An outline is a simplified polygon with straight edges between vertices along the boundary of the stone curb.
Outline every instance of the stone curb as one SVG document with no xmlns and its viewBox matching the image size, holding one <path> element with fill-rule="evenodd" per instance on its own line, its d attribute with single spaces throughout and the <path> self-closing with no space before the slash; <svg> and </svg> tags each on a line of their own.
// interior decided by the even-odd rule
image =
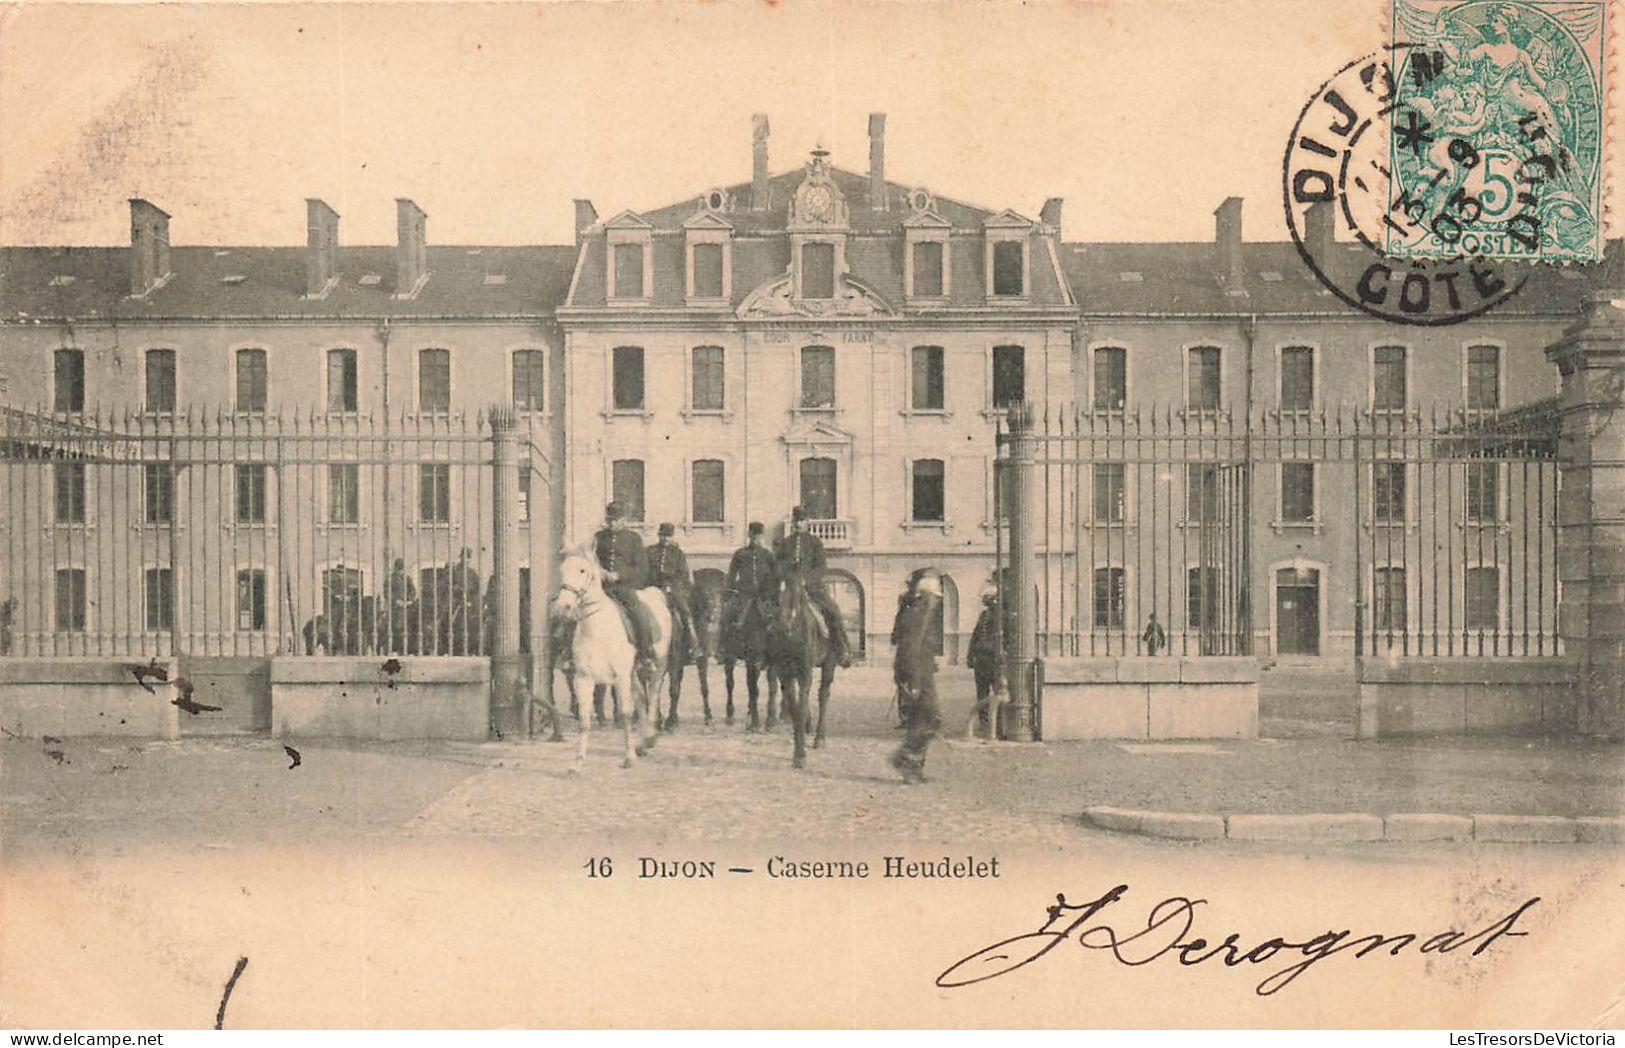
<svg viewBox="0 0 1625 1048">
<path fill-rule="evenodd" d="M 1396 813 L 1385 816 L 1362 813 L 1250 814 L 1225 815 L 1153 811 L 1096 806 L 1084 810 L 1085 822 L 1111 832 L 1175 839 L 1220 839 L 1305 842 L 1406 841 L 1625 844 L 1625 817 L 1568 817 L 1529 815 L 1479 814 L 1469 816 L 1438 813 Z"/>
</svg>

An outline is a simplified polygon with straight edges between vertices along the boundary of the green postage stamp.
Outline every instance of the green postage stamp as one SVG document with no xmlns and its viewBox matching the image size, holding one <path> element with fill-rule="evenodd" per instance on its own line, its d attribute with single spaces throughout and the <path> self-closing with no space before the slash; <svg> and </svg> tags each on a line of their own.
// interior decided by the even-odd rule
<svg viewBox="0 0 1625 1048">
<path fill-rule="evenodd" d="M 1391 257 L 1424 259 L 1463 257 L 1590 263 L 1601 258 L 1603 243 L 1602 183 L 1607 64 L 1606 0 L 1393 0 L 1394 88 L 1389 123 L 1390 186 L 1385 249 Z"/>
</svg>

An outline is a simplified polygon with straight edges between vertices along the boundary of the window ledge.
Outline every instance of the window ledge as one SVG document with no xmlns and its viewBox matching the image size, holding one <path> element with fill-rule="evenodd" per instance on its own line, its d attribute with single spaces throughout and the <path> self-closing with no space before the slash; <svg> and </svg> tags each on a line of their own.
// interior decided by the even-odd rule
<svg viewBox="0 0 1625 1048">
<path fill-rule="evenodd" d="M 1506 518 L 1472 520 L 1463 518 L 1455 520 L 1455 525 L 1458 530 L 1494 530 L 1505 533 L 1511 530 L 1511 520 Z"/>
<path fill-rule="evenodd" d="M 945 409 L 922 409 L 904 408 L 899 411 L 900 416 L 907 418 L 913 417 L 930 418 L 945 420 L 952 417 L 953 412 Z"/>
<path fill-rule="evenodd" d="M 546 419 L 551 418 L 551 411 L 545 408 L 528 409 L 515 406 L 514 411 L 515 415 L 521 418 Z"/>
<path fill-rule="evenodd" d="M 1278 519 L 1270 522 L 1270 527 L 1278 534 L 1284 531 L 1310 531 L 1317 535 L 1323 532 L 1325 524 L 1318 519 L 1302 520 L 1286 520 Z"/>
<path fill-rule="evenodd" d="M 1222 408 L 1185 408 L 1176 412 L 1175 416 L 1180 419 L 1211 420 L 1216 421 L 1230 419 L 1230 410 Z"/>
<path fill-rule="evenodd" d="M 1025 293 L 1007 293 L 1003 294 L 990 292 L 986 296 L 989 302 L 993 302 L 1001 304 L 1027 304 L 1030 300 L 1030 296 Z"/>
<path fill-rule="evenodd" d="M 685 304 L 690 307 L 695 308 L 725 309 L 729 307 L 731 303 L 729 296 L 700 296 L 690 295 L 685 298 Z"/>
<path fill-rule="evenodd" d="M 901 522 L 899 526 L 905 531 L 938 531 L 944 535 L 953 534 L 955 527 L 952 521 L 924 521 L 906 520 Z"/>
<path fill-rule="evenodd" d="M 718 419 L 726 422 L 733 418 L 733 411 L 728 409 L 696 409 L 688 408 L 681 411 L 681 416 L 687 421 L 693 421 L 697 419 Z"/>
<path fill-rule="evenodd" d="M 1081 521 L 1078 526 L 1085 530 L 1120 530 L 1128 528 L 1134 528 L 1138 526 L 1138 521 L 1132 517 L 1110 521 L 1102 521 L 1090 519 Z"/>
<path fill-rule="evenodd" d="M 827 407 L 795 407 L 791 409 L 792 415 L 796 417 L 808 416 L 829 417 L 838 417 L 843 413 L 842 409 L 832 406 Z"/>
<path fill-rule="evenodd" d="M 338 531 L 358 531 L 370 530 L 370 525 L 357 522 L 333 522 L 317 521 L 316 526 L 317 530 Z"/>
<path fill-rule="evenodd" d="M 732 530 L 732 524 L 725 521 L 704 522 L 690 521 L 683 521 L 682 526 L 686 532 L 715 532 L 724 533 Z"/>
<path fill-rule="evenodd" d="M 52 530 L 75 531 L 94 531 L 99 526 L 93 522 L 62 522 L 52 521 L 42 524 L 42 530 L 48 531 Z M 134 529 L 154 528 L 166 525 L 148 525 L 144 523 L 138 523 L 130 526 Z"/>
<path fill-rule="evenodd" d="M 994 420 L 1008 417 L 1009 411 L 1009 407 L 993 407 L 989 406 L 982 409 L 980 413 L 983 418 L 989 420 Z"/>
<path fill-rule="evenodd" d="M 258 521 L 225 521 L 222 526 L 226 531 L 277 531 L 277 526 L 274 522 Z"/>
<path fill-rule="evenodd" d="M 644 409 L 610 409 L 599 412 L 606 423 L 621 419 L 636 419 L 648 423 L 654 416 L 654 412 Z"/>
<path fill-rule="evenodd" d="M 1389 529 L 1402 530 L 1408 532 L 1415 532 L 1419 526 L 1417 522 L 1411 521 L 1400 522 L 1396 521 L 1373 521 L 1368 519 L 1362 523 L 1367 531 Z"/>
</svg>

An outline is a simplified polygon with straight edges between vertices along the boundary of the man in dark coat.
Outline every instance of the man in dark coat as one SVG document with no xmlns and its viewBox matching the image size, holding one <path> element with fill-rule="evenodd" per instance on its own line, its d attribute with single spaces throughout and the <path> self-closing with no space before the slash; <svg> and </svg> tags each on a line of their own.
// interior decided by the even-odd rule
<svg viewBox="0 0 1625 1048">
<path fill-rule="evenodd" d="M 850 650 L 844 627 L 843 618 L 824 584 L 823 574 L 827 559 L 821 540 L 807 531 L 808 512 L 804 506 L 796 506 L 792 511 L 790 532 L 781 539 L 775 552 L 780 577 L 787 577 L 793 572 L 799 572 L 809 597 L 825 618 L 833 648 L 839 665 L 846 667 L 851 665 Z"/>
<path fill-rule="evenodd" d="M 902 745 L 891 755 L 890 762 L 902 775 L 906 783 L 925 782 L 923 770 L 927 748 L 940 726 L 940 713 L 935 686 L 936 658 L 931 636 L 941 607 L 940 580 L 935 573 L 927 573 L 919 576 L 905 603 L 899 622 L 896 673 L 910 695 L 907 736 Z"/>
<path fill-rule="evenodd" d="M 673 539 L 675 529 L 673 524 L 666 522 L 659 525 L 657 543 L 647 551 L 647 561 L 651 582 L 664 590 L 675 619 L 686 635 L 688 651 L 691 659 L 701 646 L 695 630 L 690 598 L 692 580 L 684 551 Z"/>
<path fill-rule="evenodd" d="M 724 654 L 732 656 L 738 651 L 737 638 L 753 602 L 771 603 L 775 599 L 776 567 L 773 556 L 763 545 L 764 527 L 760 521 L 748 524 L 748 544 L 736 550 L 731 559 L 727 577 L 722 644 Z"/>
<path fill-rule="evenodd" d="M 1002 660 L 998 645 L 997 594 L 991 588 L 982 594 L 983 607 L 969 640 L 966 661 L 973 672 L 976 694 L 978 720 L 985 729 L 991 715 L 993 697 Z"/>
<path fill-rule="evenodd" d="M 595 534 L 594 551 L 602 572 L 606 593 L 624 608 L 632 625 L 634 643 L 640 656 L 652 660 L 654 656 L 652 627 L 637 596 L 637 591 L 648 584 L 646 555 L 641 538 L 626 526 L 624 506 L 612 500 L 605 508 L 606 525 Z"/>
</svg>

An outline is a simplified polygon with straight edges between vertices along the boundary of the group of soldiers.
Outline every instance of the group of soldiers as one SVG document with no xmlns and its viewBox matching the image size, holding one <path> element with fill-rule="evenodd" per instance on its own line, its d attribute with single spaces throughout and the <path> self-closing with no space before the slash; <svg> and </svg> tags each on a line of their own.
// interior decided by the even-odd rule
<svg viewBox="0 0 1625 1048">
<path fill-rule="evenodd" d="M 613 500 L 605 508 L 605 526 L 594 535 L 594 550 L 603 574 L 605 591 L 626 610 L 640 657 L 653 659 L 653 627 L 636 596 L 638 590 L 652 585 L 663 589 L 672 610 L 675 630 L 681 630 L 690 654 L 702 649 L 690 598 L 693 584 L 685 553 L 674 539 L 675 529 L 671 522 L 658 525 L 656 544 L 646 549 L 639 535 L 627 526 L 625 507 Z M 826 554 L 821 541 L 807 530 L 808 512 L 799 505 L 792 510 L 790 530 L 770 552 L 764 545 L 765 528 L 760 521 L 748 524 L 748 543 L 734 553 L 728 570 L 726 616 L 741 620 L 752 603 L 770 604 L 776 600 L 778 581 L 789 576 L 801 579 L 811 600 L 824 616 L 839 665 L 850 666 L 851 655 L 842 617 L 823 581 Z M 725 635 L 738 622 L 724 621 Z"/>
</svg>

